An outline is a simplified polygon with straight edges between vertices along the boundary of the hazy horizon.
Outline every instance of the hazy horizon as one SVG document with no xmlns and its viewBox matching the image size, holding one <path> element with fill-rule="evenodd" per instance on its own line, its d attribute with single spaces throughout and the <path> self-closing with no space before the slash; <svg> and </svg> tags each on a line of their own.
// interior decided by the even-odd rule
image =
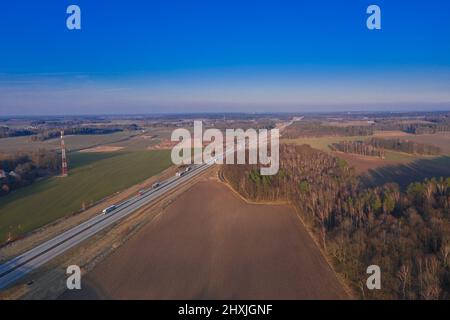
<svg viewBox="0 0 450 320">
<path fill-rule="evenodd" d="M 3 5 L 4 16 L 0 21 L 0 39 L 5 49 L 0 52 L 0 116 L 22 115 L 133 114 L 204 112 L 252 112 L 409 111 L 450 110 L 450 23 L 445 14 L 450 8 L 450 3 L 442 0 L 431 0 L 426 5 L 397 3 L 381 0 L 376 2 L 382 9 L 382 30 L 370 31 L 365 26 L 368 1 L 353 0 L 344 2 L 325 0 L 315 3 L 292 1 L 228 1 L 223 3 L 176 1 L 169 3 L 160 0 L 131 7 L 105 1 L 77 1 L 82 13 L 82 30 L 70 31 L 65 27 L 67 0 L 54 5 L 31 0 L 17 3 L 9 2 Z"/>
</svg>

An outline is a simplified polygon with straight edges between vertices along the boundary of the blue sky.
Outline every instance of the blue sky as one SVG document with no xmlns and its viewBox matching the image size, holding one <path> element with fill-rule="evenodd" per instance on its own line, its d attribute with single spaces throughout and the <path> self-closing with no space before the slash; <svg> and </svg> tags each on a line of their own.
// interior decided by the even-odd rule
<svg viewBox="0 0 450 320">
<path fill-rule="evenodd" d="M 23 0 L 2 2 L 0 13 L 0 115 L 17 115 L 111 113 L 212 112 L 237 111 L 259 112 L 274 111 L 422 110 L 450 109 L 450 2 L 445 0 L 411 1 L 355 0 L 278 1 L 222 0 L 109 1 L 103 0 L 40 1 Z M 66 9 L 69 4 L 79 4 L 82 14 L 82 30 L 70 31 L 65 27 Z M 382 13 L 382 31 L 369 31 L 366 27 L 366 8 L 371 4 L 380 5 Z"/>
</svg>

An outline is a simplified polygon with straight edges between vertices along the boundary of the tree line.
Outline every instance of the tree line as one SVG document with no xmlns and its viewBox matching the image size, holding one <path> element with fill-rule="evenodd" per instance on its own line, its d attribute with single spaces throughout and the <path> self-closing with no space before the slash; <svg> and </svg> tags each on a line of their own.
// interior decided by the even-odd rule
<svg viewBox="0 0 450 320">
<path fill-rule="evenodd" d="M 372 125 L 364 125 L 336 126 L 323 124 L 323 121 L 297 121 L 288 126 L 283 133 L 283 137 L 291 139 L 306 137 L 340 136 L 371 136 L 375 130 L 384 131 L 401 131 L 412 134 L 433 134 L 441 132 L 450 132 L 450 121 L 446 118 L 440 118 L 426 121 L 410 122 L 403 122 L 396 119 L 376 119 Z"/>
<path fill-rule="evenodd" d="M 310 226 L 325 252 L 331 257 L 336 271 L 343 275 L 357 295 L 364 298 L 433 299 L 450 299 L 450 178 L 442 178 L 423 181 L 412 184 L 405 190 L 401 190 L 395 182 L 372 188 L 364 188 L 353 170 L 342 160 L 308 146 L 280 145 L 280 170 L 276 176 L 260 176 L 257 165 L 223 165 L 224 176 L 233 188 L 246 198 L 257 201 L 287 200 L 295 206 L 305 223 Z M 366 267 L 374 264 L 380 266 L 382 273 L 382 290 L 367 290 L 365 283 L 367 278 Z"/>
<path fill-rule="evenodd" d="M 124 129 L 117 128 L 83 127 L 78 127 L 74 128 L 68 128 L 64 129 L 64 135 L 90 135 L 109 134 L 117 132 L 122 132 Z M 54 130 L 45 130 L 31 137 L 31 141 L 43 141 L 60 137 L 61 133 L 61 130 L 58 129 Z"/>
<path fill-rule="evenodd" d="M 101 126 L 65 126 L 47 125 L 47 124 L 43 127 L 36 127 L 24 129 L 12 129 L 5 126 L 0 128 L 0 138 L 24 136 L 31 136 L 31 141 L 43 141 L 59 137 L 62 129 L 66 135 L 94 135 L 109 134 L 119 132 L 140 130 L 141 128 L 136 124 Z"/>
<path fill-rule="evenodd" d="M 35 134 L 35 132 L 31 130 L 27 129 L 12 129 L 8 127 L 4 126 L 3 126 L 1 127 L 0 128 L 0 138 L 18 137 L 21 136 L 29 136 Z"/>
<path fill-rule="evenodd" d="M 384 160 L 385 156 L 385 149 L 411 154 L 424 155 L 438 155 L 442 153 L 440 147 L 429 144 L 419 143 L 413 141 L 400 139 L 392 139 L 376 138 L 374 137 L 364 141 L 342 141 L 330 144 L 330 148 L 335 151 L 366 156 L 378 157 Z"/>
<path fill-rule="evenodd" d="M 377 148 L 387 149 L 402 152 L 411 154 L 428 155 L 440 155 L 441 151 L 440 147 L 431 144 L 427 144 L 415 142 L 410 140 L 400 139 L 393 139 L 375 138 L 375 137 L 368 140 L 367 143 Z"/>
<path fill-rule="evenodd" d="M 412 134 L 433 134 L 441 132 L 450 132 L 450 121 L 445 117 L 437 119 L 426 119 L 422 121 L 412 122 L 404 122 L 396 120 L 384 119 L 379 119 L 375 120 L 374 129 L 384 131 L 401 131 Z"/>
<path fill-rule="evenodd" d="M 13 156 L 0 160 L 0 196 L 6 195 L 12 191 L 31 184 L 37 179 L 47 176 L 56 174 L 60 171 L 61 165 L 61 159 L 57 152 L 42 149 L 35 152 L 23 153 L 19 153 Z"/>
<path fill-rule="evenodd" d="M 450 123 L 435 123 L 431 124 L 412 124 L 406 127 L 405 132 L 415 134 L 433 134 L 441 132 L 449 132 L 450 130 Z"/>
<path fill-rule="evenodd" d="M 341 142 L 333 143 L 329 146 L 331 150 L 336 151 L 353 154 L 376 157 L 383 159 L 385 158 L 385 153 L 383 149 L 372 145 L 369 143 L 362 141 L 339 141 Z"/>
<path fill-rule="evenodd" d="M 369 136 L 373 134 L 373 128 L 370 126 L 338 126 L 324 125 L 319 121 L 296 121 L 290 125 L 285 129 L 282 137 L 292 139 L 304 137 L 312 137 L 335 136 Z"/>
</svg>

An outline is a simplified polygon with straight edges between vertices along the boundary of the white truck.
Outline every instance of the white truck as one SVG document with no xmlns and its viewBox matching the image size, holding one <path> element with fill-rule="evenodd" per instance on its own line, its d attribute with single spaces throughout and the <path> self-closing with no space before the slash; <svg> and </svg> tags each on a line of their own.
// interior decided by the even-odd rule
<svg viewBox="0 0 450 320">
<path fill-rule="evenodd" d="M 115 207 L 117 206 L 114 205 L 110 206 L 106 208 L 102 211 L 102 214 L 105 215 L 115 210 L 117 208 Z"/>
</svg>

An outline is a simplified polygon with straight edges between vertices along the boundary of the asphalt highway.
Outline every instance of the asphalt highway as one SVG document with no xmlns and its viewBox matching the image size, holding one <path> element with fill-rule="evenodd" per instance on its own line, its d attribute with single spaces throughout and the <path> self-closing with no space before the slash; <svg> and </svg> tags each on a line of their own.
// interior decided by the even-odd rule
<svg viewBox="0 0 450 320">
<path fill-rule="evenodd" d="M 41 244 L 26 252 L 8 261 L 0 266 L 0 290 L 4 289 L 10 286 L 27 274 L 84 241 L 100 231 L 128 216 L 140 208 L 159 198 L 176 187 L 188 181 L 218 162 L 224 160 L 227 155 L 235 152 L 234 148 L 230 148 L 220 155 L 204 163 L 191 165 L 190 170 L 185 172 L 180 176 L 172 177 L 160 183 L 158 187 L 146 190 L 140 194 L 121 203 L 115 205 L 115 209 L 108 213 L 104 214 L 101 213 L 82 223 Z M 236 151 L 246 147 L 241 145 L 236 148 Z"/>
<path fill-rule="evenodd" d="M 121 203 L 117 204 L 114 210 L 106 214 L 101 213 L 47 241 L 20 255 L 1 265 L 0 266 L 0 290 L 4 289 L 13 284 L 27 274 L 84 241 L 100 231 L 128 216 L 140 208 L 159 198 L 176 187 L 190 180 L 210 167 L 215 162 L 211 161 L 200 165 L 192 165 L 190 170 L 186 172 L 181 176 L 172 177 L 160 183 L 158 187 L 145 190 L 139 195 L 133 197 Z"/>
</svg>

